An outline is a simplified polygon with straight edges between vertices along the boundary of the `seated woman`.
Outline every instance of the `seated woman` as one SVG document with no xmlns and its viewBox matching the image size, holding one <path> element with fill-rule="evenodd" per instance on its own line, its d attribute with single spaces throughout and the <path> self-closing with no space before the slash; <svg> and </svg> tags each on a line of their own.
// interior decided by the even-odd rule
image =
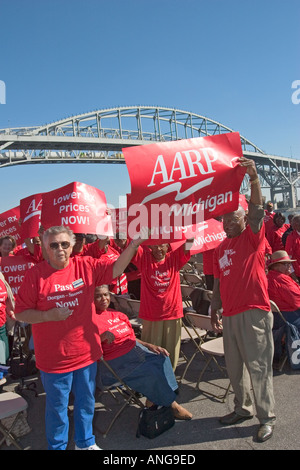
<svg viewBox="0 0 300 470">
<path fill-rule="evenodd" d="M 268 271 L 267 277 L 268 279 L 268 288 L 269 298 L 276 303 L 284 317 L 287 321 L 296 325 L 300 332 L 300 286 L 291 276 L 293 260 L 290 259 L 286 251 L 281 250 L 273 253 L 267 267 Z M 284 323 L 279 315 L 275 315 L 273 328 L 274 332 L 277 330 L 282 330 L 282 335 L 274 334 L 274 340 L 275 348 L 274 359 L 275 361 L 280 359 L 281 351 L 281 343 L 284 332 Z"/>
<path fill-rule="evenodd" d="M 167 351 L 163 348 L 146 343 L 137 339 L 127 316 L 120 312 L 108 308 L 110 303 L 110 295 L 108 286 L 104 285 L 95 288 L 94 302 L 96 307 L 97 317 L 103 352 L 103 357 L 109 364 L 120 378 L 131 388 L 147 397 L 146 406 L 150 407 L 154 404 L 160 406 L 171 406 L 176 419 L 188 420 L 192 418 L 192 414 L 178 404 L 175 400 L 176 395 L 175 391 L 178 387 Z M 115 382 L 115 378 L 103 363 L 98 362 L 97 387 L 110 386 Z"/>
</svg>

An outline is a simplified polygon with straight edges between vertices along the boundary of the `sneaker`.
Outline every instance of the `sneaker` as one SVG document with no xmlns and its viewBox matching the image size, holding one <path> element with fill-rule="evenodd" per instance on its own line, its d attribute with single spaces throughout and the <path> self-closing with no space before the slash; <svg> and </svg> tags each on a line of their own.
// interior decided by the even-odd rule
<svg viewBox="0 0 300 470">
<path fill-rule="evenodd" d="M 75 450 L 103 450 L 100 447 L 95 444 L 92 445 L 88 447 L 83 448 L 79 448 L 76 444 L 75 446 Z"/>
</svg>

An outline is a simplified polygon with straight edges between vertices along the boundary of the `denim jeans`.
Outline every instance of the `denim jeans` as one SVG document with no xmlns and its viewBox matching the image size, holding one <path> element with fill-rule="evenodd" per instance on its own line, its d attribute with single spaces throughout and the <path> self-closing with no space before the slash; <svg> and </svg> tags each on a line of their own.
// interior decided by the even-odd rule
<svg viewBox="0 0 300 470">
<path fill-rule="evenodd" d="M 151 352 L 141 344 L 137 342 L 135 347 L 132 350 L 118 358 L 107 361 L 112 368 L 123 381 L 134 390 L 141 393 L 154 403 L 161 406 L 169 406 L 176 398 L 176 393 L 174 392 L 178 387 L 169 357 L 166 357 L 161 354 L 156 354 Z M 116 381 L 114 377 L 101 361 L 98 365 L 97 386 L 100 388 L 113 385 Z"/>
<path fill-rule="evenodd" d="M 80 448 L 87 447 L 95 443 L 95 437 L 93 434 L 93 420 L 95 404 L 95 384 L 97 368 L 97 362 L 86 367 L 66 373 L 46 373 L 41 371 L 41 378 L 46 394 L 46 411 L 45 416 L 47 441 L 49 450 L 63 450 L 67 449 L 69 428 L 68 407 L 70 391 L 74 397 L 74 423 L 75 433 L 74 437 L 76 445 Z"/>
</svg>

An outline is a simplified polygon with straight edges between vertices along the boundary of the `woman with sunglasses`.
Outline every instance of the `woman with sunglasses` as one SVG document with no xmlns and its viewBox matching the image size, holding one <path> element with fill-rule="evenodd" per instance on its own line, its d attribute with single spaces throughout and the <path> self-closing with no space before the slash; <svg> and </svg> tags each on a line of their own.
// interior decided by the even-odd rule
<svg viewBox="0 0 300 470">
<path fill-rule="evenodd" d="M 88 256 L 71 257 L 72 249 L 75 242 L 74 233 L 65 226 L 48 228 L 43 235 L 43 242 L 48 259 L 34 266 L 26 275 L 17 295 L 15 313 L 17 319 L 32 324 L 33 335 L 37 367 L 41 373 L 41 378 L 46 394 L 46 432 L 48 443 L 48 449 L 67 449 L 69 428 L 68 417 L 68 405 L 70 391 L 74 396 L 74 404 L 75 450 L 100 450 L 95 441 L 92 424 L 95 402 L 94 398 L 97 363 L 102 354 L 101 344 L 95 316 L 94 291 L 97 285 L 108 284 L 123 272 L 142 242 L 142 238 L 135 239 L 114 262 L 106 258 L 95 259 Z"/>
</svg>

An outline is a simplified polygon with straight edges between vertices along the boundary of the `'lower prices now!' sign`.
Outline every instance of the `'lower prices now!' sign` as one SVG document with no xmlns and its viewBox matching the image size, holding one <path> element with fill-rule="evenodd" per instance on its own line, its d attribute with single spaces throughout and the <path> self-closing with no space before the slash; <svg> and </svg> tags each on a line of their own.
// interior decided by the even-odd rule
<svg viewBox="0 0 300 470">
<path fill-rule="evenodd" d="M 107 204 L 105 194 L 97 188 L 78 182 L 74 182 L 65 186 L 43 194 L 43 202 L 41 220 L 42 226 L 46 229 L 52 226 L 62 225 L 67 226 L 76 233 L 85 233 L 107 235 L 112 235 L 112 229 L 111 216 L 107 214 Z"/>
<path fill-rule="evenodd" d="M 8 256 L 0 258 L 0 271 L 1 271 L 12 290 L 13 295 L 16 296 L 18 292 L 20 286 L 28 269 L 30 269 L 35 264 L 24 257 L 20 255 L 21 256 Z"/>
</svg>

